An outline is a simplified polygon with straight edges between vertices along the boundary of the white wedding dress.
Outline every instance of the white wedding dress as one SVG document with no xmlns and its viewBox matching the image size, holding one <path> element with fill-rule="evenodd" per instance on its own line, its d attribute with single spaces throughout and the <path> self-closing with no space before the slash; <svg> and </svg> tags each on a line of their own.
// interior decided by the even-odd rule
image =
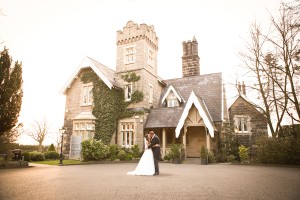
<svg viewBox="0 0 300 200">
<path fill-rule="evenodd" d="M 154 162 L 153 153 L 151 149 L 145 149 L 145 150 L 135 170 L 127 173 L 129 175 L 139 175 L 152 176 L 155 172 Z M 145 144 L 148 144 L 146 142 L 146 140 L 145 139 Z"/>
</svg>

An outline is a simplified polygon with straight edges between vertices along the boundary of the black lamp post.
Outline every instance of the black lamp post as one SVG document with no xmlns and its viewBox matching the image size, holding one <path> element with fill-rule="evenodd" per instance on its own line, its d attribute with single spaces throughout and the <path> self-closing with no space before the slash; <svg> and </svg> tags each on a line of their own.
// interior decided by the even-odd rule
<svg viewBox="0 0 300 200">
<path fill-rule="evenodd" d="M 64 127 L 63 127 L 60 129 L 59 130 L 61 134 L 61 148 L 60 157 L 60 161 L 59 165 L 62 166 L 63 164 L 63 138 L 65 131 L 66 131 Z"/>
</svg>

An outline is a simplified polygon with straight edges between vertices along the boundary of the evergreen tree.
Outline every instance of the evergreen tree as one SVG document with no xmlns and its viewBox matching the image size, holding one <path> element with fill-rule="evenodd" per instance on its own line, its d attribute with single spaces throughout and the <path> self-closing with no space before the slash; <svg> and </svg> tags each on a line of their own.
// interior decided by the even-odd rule
<svg viewBox="0 0 300 200">
<path fill-rule="evenodd" d="M 49 148 L 48 151 L 56 151 L 53 143 L 52 143 Z"/>
<path fill-rule="evenodd" d="M 23 92 L 22 87 L 23 80 L 22 79 L 22 64 L 17 61 L 12 67 L 12 59 L 9 55 L 8 49 L 4 48 L 5 49 L 1 52 L 0 59 L 0 136 L 2 136 L 16 126 L 21 108 Z"/>
</svg>

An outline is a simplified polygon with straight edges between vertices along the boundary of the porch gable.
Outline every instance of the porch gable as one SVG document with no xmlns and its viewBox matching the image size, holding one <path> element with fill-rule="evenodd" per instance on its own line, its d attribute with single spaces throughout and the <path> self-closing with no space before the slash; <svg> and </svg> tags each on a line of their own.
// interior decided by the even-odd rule
<svg viewBox="0 0 300 200">
<path fill-rule="evenodd" d="M 192 105 L 194 105 L 198 111 L 200 116 L 202 117 L 204 124 L 208 129 L 211 137 L 214 137 L 214 132 L 216 129 L 214 125 L 213 124 L 212 119 L 209 113 L 205 104 L 202 100 L 201 98 L 197 97 L 195 93 L 192 91 L 188 100 L 183 111 L 176 128 L 175 130 L 176 138 L 178 138 L 179 137 L 181 128 L 184 126 L 185 121 L 188 116 L 189 112 L 192 107 Z"/>
</svg>

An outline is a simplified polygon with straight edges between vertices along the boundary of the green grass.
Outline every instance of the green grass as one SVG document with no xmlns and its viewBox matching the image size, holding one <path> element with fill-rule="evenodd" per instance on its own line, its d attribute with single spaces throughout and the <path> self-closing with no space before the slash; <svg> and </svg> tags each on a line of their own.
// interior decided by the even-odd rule
<svg viewBox="0 0 300 200">
<path fill-rule="evenodd" d="M 31 161 L 29 162 L 39 164 L 54 165 L 59 165 L 60 160 L 46 160 L 44 161 Z M 66 165 L 79 164 L 83 163 L 79 160 L 63 160 L 63 164 Z"/>
</svg>

